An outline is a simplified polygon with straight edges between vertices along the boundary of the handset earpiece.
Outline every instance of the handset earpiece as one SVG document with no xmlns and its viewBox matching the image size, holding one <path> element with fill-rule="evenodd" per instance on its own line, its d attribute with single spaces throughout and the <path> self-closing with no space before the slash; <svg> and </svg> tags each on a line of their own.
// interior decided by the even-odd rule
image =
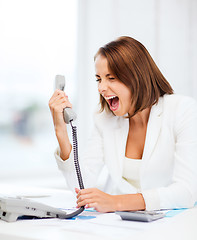
<svg viewBox="0 0 197 240">
<path fill-rule="evenodd" d="M 68 124 L 72 121 L 76 120 L 77 116 L 75 112 L 70 108 L 64 108 L 63 113 L 64 121 Z M 63 91 L 64 91 L 65 85 L 65 77 L 62 75 L 56 75 L 55 80 L 55 89 L 59 89 Z"/>
</svg>

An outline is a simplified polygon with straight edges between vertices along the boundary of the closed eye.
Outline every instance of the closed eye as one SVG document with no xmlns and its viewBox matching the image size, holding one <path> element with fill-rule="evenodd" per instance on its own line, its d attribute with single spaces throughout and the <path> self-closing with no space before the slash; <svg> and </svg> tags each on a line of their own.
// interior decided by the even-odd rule
<svg viewBox="0 0 197 240">
<path fill-rule="evenodd" d="M 115 80 L 115 78 L 113 77 L 109 77 L 108 80 Z M 97 77 L 96 82 L 100 82 L 101 80 L 102 79 L 98 78 Z"/>
</svg>

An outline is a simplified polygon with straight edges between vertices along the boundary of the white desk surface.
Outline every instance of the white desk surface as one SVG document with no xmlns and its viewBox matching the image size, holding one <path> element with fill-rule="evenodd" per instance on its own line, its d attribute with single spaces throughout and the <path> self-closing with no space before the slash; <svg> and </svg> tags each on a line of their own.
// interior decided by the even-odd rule
<svg viewBox="0 0 197 240">
<path fill-rule="evenodd" d="M 184 240 L 197 240 L 197 207 L 191 209 L 185 210 L 172 217 L 167 217 L 150 223 L 127 221 L 122 221 L 119 216 L 113 213 L 104 214 L 87 211 L 80 215 L 84 217 L 78 217 L 74 220 L 49 219 L 33 220 L 19 220 L 16 222 L 10 223 L 0 220 L 0 240 L 49 240 L 78 239 L 95 240 L 100 239 L 104 240 L 106 239 L 110 240 L 111 239 L 115 240 L 122 239 L 126 240 L 131 238 L 137 240 L 145 239 L 158 240 L 169 240 L 173 239 Z M 10 186 L 8 185 L 0 185 L 0 194 L 10 194 L 22 196 L 32 196 L 30 197 L 40 196 L 32 199 L 55 207 L 68 208 L 75 206 L 76 199 L 73 194 L 69 191 L 50 189 L 27 188 Z M 94 219 L 90 217 L 94 215 Z"/>
</svg>

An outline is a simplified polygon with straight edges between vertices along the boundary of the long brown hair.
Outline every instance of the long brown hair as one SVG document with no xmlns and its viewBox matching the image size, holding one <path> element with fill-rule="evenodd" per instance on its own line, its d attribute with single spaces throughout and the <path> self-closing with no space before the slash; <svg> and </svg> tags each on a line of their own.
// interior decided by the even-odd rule
<svg viewBox="0 0 197 240">
<path fill-rule="evenodd" d="M 169 83 L 164 77 L 157 66 L 149 53 L 145 47 L 138 41 L 130 37 L 121 37 L 116 40 L 111 42 L 110 42 L 99 49 L 94 58 L 95 60 L 98 55 L 101 55 L 106 58 L 108 63 L 108 67 L 112 74 L 120 81 L 130 88 L 132 96 L 131 104 L 134 108 L 134 112 L 132 116 L 148 107 L 150 107 L 154 104 L 158 102 L 159 97 L 165 94 L 173 94 L 173 90 Z M 106 110 L 111 111 L 107 103 L 101 94 L 100 96 L 101 111 Z"/>
</svg>

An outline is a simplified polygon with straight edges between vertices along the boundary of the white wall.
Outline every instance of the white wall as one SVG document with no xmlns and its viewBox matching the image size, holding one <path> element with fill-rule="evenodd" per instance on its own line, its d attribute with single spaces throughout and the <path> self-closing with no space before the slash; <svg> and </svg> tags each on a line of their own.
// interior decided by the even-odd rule
<svg viewBox="0 0 197 240">
<path fill-rule="evenodd" d="M 77 13 L 77 0 L 13 0 L 0 0 L 0 183 L 11 183 L 13 186 L 18 183 L 23 185 L 54 186 L 66 185 L 62 175 L 58 170 L 54 157 L 54 151 L 58 144 L 56 139 L 48 102 L 54 91 L 54 81 L 56 73 L 65 75 L 68 82 L 66 89 L 69 93 L 70 99 L 74 98 L 74 72 L 76 51 Z"/>
<path fill-rule="evenodd" d="M 164 75 L 174 88 L 175 92 L 191 96 L 197 99 L 197 67 L 197 0 L 78 0 L 79 5 L 78 14 L 79 20 L 78 29 L 78 52 L 77 77 L 78 85 L 76 90 L 78 94 L 78 98 L 76 103 L 78 115 L 79 138 L 81 149 L 85 146 L 86 140 L 91 128 L 90 127 L 92 123 L 91 118 L 93 112 L 98 101 L 97 85 L 95 81 L 93 57 L 99 47 L 121 35 L 127 35 L 135 38 L 144 44 L 148 50 Z"/>
</svg>

